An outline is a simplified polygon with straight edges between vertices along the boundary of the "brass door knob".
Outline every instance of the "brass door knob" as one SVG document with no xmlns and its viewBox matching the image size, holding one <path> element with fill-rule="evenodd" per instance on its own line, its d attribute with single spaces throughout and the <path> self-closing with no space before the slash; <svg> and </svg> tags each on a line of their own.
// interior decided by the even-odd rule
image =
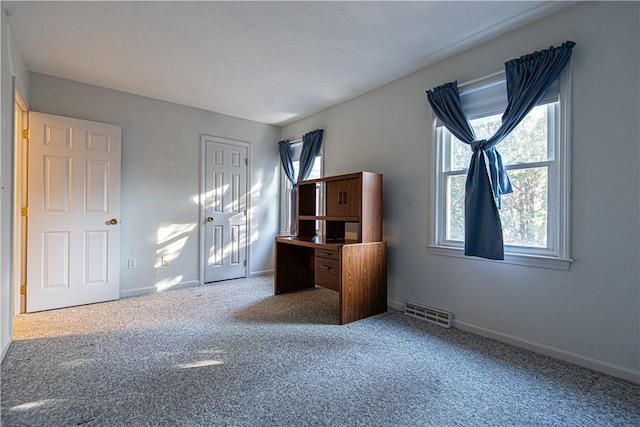
<svg viewBox="0 0 640 427">
<path fill-rule="evenodd" d="M 110 220 L 109 223 L 110 225 L 114 225 L 118 224 L 118 220 L 114 218 Z"/>
<path fill-rule="evenodd" d="M 206 221 L 209 222 L 213 222 L 214 220 L 214 218 L 209 216 L 210 217 L 207 217 Z"/>
</svg>

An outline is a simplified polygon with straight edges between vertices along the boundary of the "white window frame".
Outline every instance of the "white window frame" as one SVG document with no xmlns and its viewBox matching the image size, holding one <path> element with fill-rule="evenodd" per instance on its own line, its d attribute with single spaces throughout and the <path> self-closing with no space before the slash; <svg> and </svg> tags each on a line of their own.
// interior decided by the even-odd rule
<svg viewBox="0 0 640 427">
<path fill-rule="evenodd" d="M 281 161 L 279 162 L 280 172 L 280 235 L 288 235 L 291 233 L 290 226 L 290 193 L 293 187 L 286 175 Z M 299 161 L 299 156 L 301 151 L 302 139 L 291 141 L 292 148 L 294 148 L 293 162 Z M 320 177 L 324 176 L 324 143 L 317 157 L 320 157 Z M 317 202 L 322 208 L 324 193 L 323 195 L 321 190 L 317 198 Z M 321 223 L 321 221 L 317 221 L 316 232 L 319 234 L 323 234 Z M 295 175 L 297 177 L 298 170 L 296 168 Z M 297 147 L 301 147 L 296 150 Z"/>
<path fill-rule="evenodd" d="M 570 197 L 571 191 L 570 172 L 571 160 L 570 154 L 571 131 L 571 59 L 561 73 L 559 79 L 559 105 L 550 108 L 557 108 L 555 116 L 560 119 L 551 136 L 555 139 L 555 159 L 548 170 L 548 196 L 549 214 L 547 218 L 548 228 L 548 239 L 551 239 L 551 250 L 539 250 L 527 247 L 505 245 L 505 255 L 503 261 L 490 260 L 476 257 L 465 257 L 464 252 L 464 243 L 446 240 L 445 198 L 443 181 L 445 176 L 443 169 L 443 147 L 438 137 L 437 118 L 433 116 L 432 154 L 431 159 L 432 163 L 431 198 L 430 240 L 427 246 L 431 254 L 457 257 L 482 261 L 504 263 L 564 270 L 568 270 L 572 261 L 570 257 Z M 475 84 L 493 81 L 505 72 L 500 72 L 480 79 L 460 84 L 460 87 Z M 507 171 L 515 167 L 506 167 Z"/>
</svg>

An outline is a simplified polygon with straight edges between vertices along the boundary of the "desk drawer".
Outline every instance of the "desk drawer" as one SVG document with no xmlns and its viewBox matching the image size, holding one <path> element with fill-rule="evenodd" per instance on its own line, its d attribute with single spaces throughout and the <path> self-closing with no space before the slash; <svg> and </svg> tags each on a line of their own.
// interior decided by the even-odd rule
<svg viewBox="0 0 640 427">
<path fill-rule="evenodd" d="M 315 257 L 318 258 L 318 257 L 331 259 L 335 260 L 339 260 L 340 254 L 339 250 L 323 249 L 315 249 Z"/>
<path fill-rule="evenodd" d="M 317 256 L 315 258 L 315 284 L 335 291 L 339 291 L 340 272 L 339 267 L 339 260 L 324 258 Z"/>
</svg>

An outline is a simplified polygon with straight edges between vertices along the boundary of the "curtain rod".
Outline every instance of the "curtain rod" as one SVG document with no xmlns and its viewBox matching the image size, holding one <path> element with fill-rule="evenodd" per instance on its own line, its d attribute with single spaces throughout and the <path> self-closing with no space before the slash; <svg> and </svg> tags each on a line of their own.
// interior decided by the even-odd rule
<svg viewBox="0 0 640 427">
<path fill-rule="evenodd" d="M 497 76 L 501 74 L 504 74 L 504 70 L 501 70 L 481 77 L 466 81 L 458 84 L 458 88 L 474 84 L 483 80 L 491 78 Z"/>
<path fill-rule="evenodd" d="M 290 139 L 290 143 L 293 145 L 294 144 L 303 143 L 302 138 L 297 138 L 299 139 L 291 140 Z"/>
</svg>

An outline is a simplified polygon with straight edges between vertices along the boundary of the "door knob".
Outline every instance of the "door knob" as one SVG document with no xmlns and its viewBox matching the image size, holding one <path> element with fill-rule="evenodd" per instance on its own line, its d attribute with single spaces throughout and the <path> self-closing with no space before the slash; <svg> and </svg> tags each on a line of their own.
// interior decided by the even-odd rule
<svg viewBox="0 0 640 427">
<path fill-rule="evenodd" d="M 210 217 L 207 217 L 206 221 L 209 222 L 213 222 L 214 220 L 214 218 L 209 216 Z"/>
<path fill-rule="evenodd" d="M 110 222 L 107 222 L 111 225 L 115 225 L 118 224 L 118 220 L 114 218 L 108 221 Z"/>
</svg>

